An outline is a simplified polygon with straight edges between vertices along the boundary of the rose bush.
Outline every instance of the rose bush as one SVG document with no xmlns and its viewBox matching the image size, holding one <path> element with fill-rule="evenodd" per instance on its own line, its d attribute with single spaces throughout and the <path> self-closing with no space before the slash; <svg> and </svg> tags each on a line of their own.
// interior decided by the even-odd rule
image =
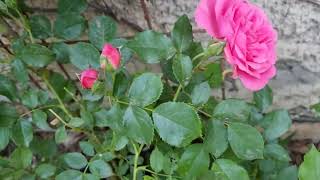
<svg viewBox="0 0 320 180">
<path fill-rule="evenodd" d="M 270 109 L 273 100 L 271 87 L 265 85 L 273 75 L 275 56 L 274 49 L 276 37 L 270 23 L 260 9 L 246 1 L 221 0 L 201 1 L 197 10 L 196 17 L 198 24 L 219 40 L 204 46 L 193 38 L 192 27 L 189 18 L 184 15 L 177 20 L 170 36 L 150 30 L 142 32 L 129 39 L 116 37 L 117 27 L 116 23 L 112 18 L 105 16 L 97 16 L 87 21 L 82 15 L 88 6 L 86 1 L 58 0 L 58 13 L 53 23 L 45 16 L 32 13 L 22 1 L 8 0 L 0 2 L 1 18 L 12 20 L 25 30 L 18 36 L 12 37 L 10 47 L 4 46 L 9 56 L 1 61 L 12 67 L 7 75 L 0 75 L 0 95 L 4 96 L 0 102 L 0 179 L 16 180 L 47 179 L 65 180 L 78 179 L 88 180 L 103 179 L 216 179 L 237 180 L 260 179 L 298 179 L 298 168 L 290 163 L 291 159 L 285 145 L 287 140 L 279 137 L 284 135 L 291 126 L 291 120 L 286 110 Z M 211 94 L 223 85 L 224 75 L 229 74 L 220 66 L 226 59 L 232 67 L 235 75 L 239 77 L 245 86 L 251 90 L 260 90 L 253 93 L 253 99 L 249 101 L 238 99 L 225 99 Z M 299 171 L 299 179 L 317 179 L 319 152 L 312 147 Z M 149 64 L 158 64 L 162 70 L 161 74 L 141 70 L 129 73 L 126 65 L 136 60 Z M 65 68 L 65 64 L 72 65 L 80 75 L 76 79 Z"/>
</svg>

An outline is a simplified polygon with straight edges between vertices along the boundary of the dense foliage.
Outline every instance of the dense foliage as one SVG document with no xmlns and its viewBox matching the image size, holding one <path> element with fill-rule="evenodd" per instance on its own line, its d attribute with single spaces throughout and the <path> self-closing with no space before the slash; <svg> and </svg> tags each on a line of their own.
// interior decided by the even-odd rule
<svg viewBox="0 0 320 180">
<path fill-rule="evenodd" d="M 131 39 L 116 38 L 117 24 L 112 18 L 105 16 L 97 16 L 87 21 L 83 15 L 87 7 L 86 0 L 58 0 L 58 13 L 53 23 L 45 16 L 31 13 L 25 5 L 14 0 L 0 1 L 0 8 L 2 17 L 13 21 L 24 28 L 24 32 L 12 39 L 11 46 L 7 48 L 11 56 L 1 61 L 11 66 L 11 71 L 6 75 L 0 75 L 0 94 L 7 98 L 0 101 L 0 179 L 12 180 L 51 179 L 61 180 L 82 179 L 90 180 L 106 178 L 115 179 L 205 179 L 247 180 L 252 179 L 297 179 L 299 174 L 300 180 L 316 180 L 319 175 L 320 154 L 314 147 L 306 157 L 299 172 L 296 166 L 290 164 L 290 156 L 284 147 L 286 141 L 278 139 L 291 127 L 291 120 L 286 109 L 271 110 L 272 99 L 272 90 L 268 86 L 253 94 L 253 99 L 249 102 L 239 99 L 221 99 L 212 95 L 212 91 L 219 92 L 225 77 L 221 64 L 225 60 L 222 54 L 225 43 L 213 40 L 206 47 L 193 39 L 192 27 L 187 16 L 179 18 L 169 36 L 153 31 L 141 32 Z M 93 87 L 77 80 L 73 80 L 52 66 L 64 67 L 64 64 L 71 64 L 77 69 L 79 74 L 84 70 L 99 71 L 99 79 L 94 81 Z M 121 56 L 120 68 L 112 64 L 100 69 L 101 53 L 104 43 L 110 43 L 119 49 Z M 128 72 L 126 64 L 134 59 L 138 59 L 143 63 L 161 65 L 162 73 L 151 73 L 147 68 L 138 72 Z M 88 37 L 89 41 L 81 40 L 81 37 Z"/>
</svg>

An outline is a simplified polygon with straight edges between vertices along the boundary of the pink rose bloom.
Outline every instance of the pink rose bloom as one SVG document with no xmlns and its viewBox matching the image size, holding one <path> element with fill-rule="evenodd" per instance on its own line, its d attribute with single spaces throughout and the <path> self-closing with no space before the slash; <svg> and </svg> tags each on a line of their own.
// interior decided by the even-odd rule
<svg viewBox="0 0 320 180">
<path fill-rule="evenodd" d="M 94 70 L 96 69 L 90 69 L 90 68 L 85 70 L 81 73 L 80 80 L 81 84 L 83 88 L 87 89 L 91 89 L 95 82 L 98 78 L 98 71 Z"/>
<path fill-rule="evenodd" d="M 110 64 L 111 64 L 114 69 L 118 69 L 120 65 L 121 56 L 117 48 L 114 47 L 110 44 L 105 44 L 103 48 L 101 56 L 107 59 Z M 101 68 L 104 69 L 105 69 L 106 63 L 105 65 L 105 61 L 101 63 Z"/>
<path fill-rule="evenodd" d="M 271 23 L 261 8 L 249 3 L 247 0 L 201 0 L 195 13 L 195 18 L 198 25 L 203 28 L 213 37 L 226 42 L 226 46 L 224 50 L 225 57 L 227 61 L 233 68 L 233 77 L 240 79 L 244 86 L 250 90 L 255 91 L 262 89 L 267 84 L 269 80 L 275 76 L 276 72 L 275 64 L 276 58 L 276 49 L 277 33 L 273 28 Z"/>
</svg>

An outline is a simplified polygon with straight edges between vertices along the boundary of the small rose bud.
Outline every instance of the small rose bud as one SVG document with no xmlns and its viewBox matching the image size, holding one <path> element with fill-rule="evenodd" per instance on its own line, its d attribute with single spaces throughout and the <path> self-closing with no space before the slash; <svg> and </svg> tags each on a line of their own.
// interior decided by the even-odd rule
<svg viewBox="0 0 320 180">
<path fill-rule="evenodd" d="M 83 88 L 87 89 L 91 89 L 95 82 L 98 78 L 98 71 L 94 70 L 96 69 L 90 69 L 90 68 L 85 70 L 81 73 L 80 80 L 81 84 Z"/>
<path fill-rule="evenodd" d="M 106 58 L 111 65 L 114 69 L 118 69 L 120 65 L 121 56 L 117 48 L 114 47 L 110 44 L 105 44 L 102 51 L 101 57 L 102 57 Z M 106 64 L 105 60 L 101 59 L 100 60 L 101 68 L 104 69 L 106 68 Z"/>
</svg>

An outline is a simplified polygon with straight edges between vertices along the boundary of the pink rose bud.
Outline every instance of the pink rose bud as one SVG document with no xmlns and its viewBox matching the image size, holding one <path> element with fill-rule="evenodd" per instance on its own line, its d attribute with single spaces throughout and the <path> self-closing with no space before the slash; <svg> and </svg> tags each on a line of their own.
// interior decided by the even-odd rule
<svg viewBox="0 0 320 180">
<path fill-rule="evenodd" d="M 95 82 L 98 78 L 98 71 L 94 70 L 96 69 L 89 69 L 91 68 L 84 70 L 81 74 L 80 81 L 83 88 L 87 89 L 91 89 Z"/>
<path fill-rule="evenodd" d="M 111 64 L 114 69 L 118 69 L 120 65 L 121 56 L 117 48 L 114 47 L 110 44 L 105 44 L 103 48 L 101 56 L 107 59 L 110 64 Z M 102 70 L 103 69 L 105 69 L 106 65 L 105 61 L 101 59 L 100 61 Z"/>
</svg>

